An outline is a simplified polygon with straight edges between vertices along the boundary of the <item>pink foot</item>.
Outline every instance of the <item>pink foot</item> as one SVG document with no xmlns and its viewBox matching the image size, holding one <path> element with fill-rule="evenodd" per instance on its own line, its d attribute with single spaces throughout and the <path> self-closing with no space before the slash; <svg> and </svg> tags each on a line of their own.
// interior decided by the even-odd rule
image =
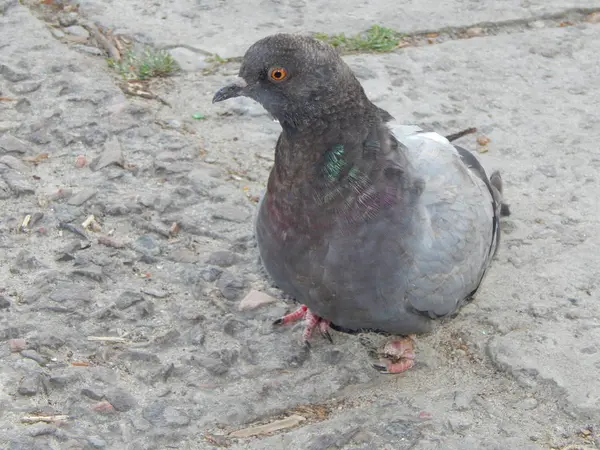
<svg viewBox="0 0 600 450">
<path fill-rule="evenodd" d="M 414 341 L 415 335 L 410 335 L 400 339 L 394 339 L 387 342 L 378 352 L 380 359 L 383 364 L 374 364 L 373 367 L 384 374 L 401 373 L 413 367 L 415 358 L 414 347 Z"/>
<path fill-rule="evenodd" d="M 328 331 L 330 321 L 325 320 L 311 312 L 306 305 L 302 305 L 297 310 L 284 316 L 273 323 L 275 325 L 283 325 L 297 321 L 301 319 L 305 319 L 305 326 L 302 337 L 305 344 L 310 347 L 309 341 L 315 329 L 318 328 L 321 334 L 331 342 L 334 343 Z"/>
</svg>

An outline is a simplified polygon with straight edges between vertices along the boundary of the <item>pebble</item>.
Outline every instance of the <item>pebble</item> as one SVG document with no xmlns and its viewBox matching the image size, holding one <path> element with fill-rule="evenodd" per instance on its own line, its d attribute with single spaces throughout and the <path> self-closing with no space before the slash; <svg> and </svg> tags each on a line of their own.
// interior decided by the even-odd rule
<svg viewBox="0 0 600 450">
<path fill-rule="evenodd" d="M 140 302 L 145 301 L 141 293 L 132 291 L 126 291 L 121 293 L 115 303 L 116 307 L 121 310 L 126 309 Z"/>
<path fill-rule="evenodd" d="M 210 254 L 206 263 L 225 268 L 229 267 L 237 263 L 239 257 L 235 253 L 228 251 L 217 251 Z"/>
<path fill-rule="evenodd" d="M 52 435 L 56 433 L 57 429 L 55 426 L 43 423 L 37 423 L 31 425 L 27 427 L 27 432 L 29 435 L 34 437 L 46 435 Z"/>
<path fill-rule="evenodd" d="M 22 357 L 30 359 L 36 362 L 41 366 L 45 366 L 47 364 L 48 360 L 36 351 L 32 349 L 26 349 L 21 351 L 21 355 Z"/>
<path fill-rule="evenodd" d="M 24 173 L 29 173 L 30 171 L 27 165 L 24 164 L 21 160 L 10 154 L 0 156 L 0 163 L 5 165 L 19 172 Z"/>
<path fill-rule="evenodd" d="M 104 448 L 107 446 L 107 442 L 105 440 L 98 436 L 91 436 L 87 438 L 87 442 L 94 448 Z"/>
<path fill-rule="evenodd" d="M 473 398 L 472 394 L 465 391 L 456 391 L 454 395 L 454 400 L 453 405 L 456 410 L 461 411 L 465 411 L 469 409 Z"/>
<path fill-rule="evenodd" d="M 10 307 L 11 306 L 11 302 L 6 296 L 0 295 L 0 309 L 6 309 Z"/>
<path fill-rule="evenodd" d="M 109 403 L 113 406 L 116 411 L 123 412 L 129 411 L 137 406 L 137 402 L 135 398 L 125 390 L 118 388 L 108 390 L 105 394 L 105 396 Z"/>
<path fill-rule="evenodd" d="M 276 302 L 275 298 L 265 293 L 256 290 L 252 290 L 239 302 L 238 309 L 241 311 L 252 310 L 268 304 Z"/>
<path fill-rule="evenodd" d="M 11 152 L 22 154 L 27 152 L 30 146 L 25 142 L 7 133 L 0 136 L 0 153 L 13 153 Z"/>
<path fill-rule="evenodd" d="M 107 401 L 105 400 L 97 403 L 92 406 L 91 409 L 96 412 L 103 414 L 112 414 L 116 412 L 115 408 Z"/>
<path fill-rule="evenodd" d="M 169 52 L 179 65 L 183 71 L 190 71 L 188 72 L 198 71 L 204 69 L 209 66 L 206 60 L 206 56 L 200 53 L 196 52 L 184 47 L 177 47 L 169 50 Z"/>
<path fill-rule="evenodd" d="M 114 165 L 124 167 L 124 160 L 121 145 L 117 137 L 113 137 L 105 142 L 103 152 L 96 158 L 90 162 L 89 166 L 92 171 L 97 171 L 109 166 Z"/>
<path fill-rule="evenodd" d="M 69 26 L 64 29 L 68 34 L 80 37 L 87 38 L 89 37 L 89 33 L 84 27 L 77 25 L 73 25 Z"/>
<path fill-rule="evenodd" d="M 26 72 L 18 69 L 13 66 L 12 67 L 6 64 L 0 64 L 0 74 L 7 80 L 15 83 L 27 80 L 31 76 Z"/>
<path fill-rule="evenodd" d="M 161 251 L 160 245 L 153 236 L 149 235 L 142 235 L 134 241 L 131 245 L 132 249 L 147 256 L 156 256 L 160 255 Z"/>
<path fill-rule="evenodd" d="M 229 221 L 229 222 L 242 223 L 247 222 L 249 217 L 249 213 L 242 208 L 225 205 L 222 205 L 220 209 L 212 215 L 213 219 Z"/>
<path fill-rule="evenodd" d="M 18 394 L 26 396 L 35 396 L 38 392 L 39 385 L 40 383 L 40 379 L 38 374 L 30 374 L 23 377 L 19 385 L 18 390 Z"/>
<path fill-rule="evenodd" d="M 236 300 L 241 296 L 245 288 L 245 284 L 244 279 L 228 271 L 224 271 L 221 275 L 216 284 L 221 293 L 226 299 L 231 301 Z"/>
<path fill-rule="evenodd" d="M 223 270 L 217 267 L 206 267 L 200 270 L 200 277 L 205 281 L 209 282 L 213 282 L 217 280 L 221 275 L 223 272 Z"/>
<path fill-rule="evenodd" d="M 466 31 L 466 33 L 468 37 L 476 37 L 481 36 L 485 34 L 485 30 L 483 28 L 479 27 L 471 27 L 473 28 L 468 28 Z"/>
<path fill-rule="evenodd" d="M 451 430 L 456 433 L 460 433 L 465 431 L 469 429 L 472 425 L 472 420 L 468 417 L 464 415 L 459 415 L 455 414 L 448 419 L 448 424 Z"/>
<path fill-rule="evenodd" d="M 165 423 L 169 426 L 176 427 L 187 426 L 190 422 L 190 418 L 185 412 L 175 408 L 169 406 L 164 409 L 163 414 Z"/>
<path fill-rule="evenodd" d="M 100 386 L 90 386 L 85 388 L 81 389 L 81 394 L 93 400 L 101 400 L 104 396 L 104 391 L 105 389 Z"/>
<path fill-rule="evenodd" d="M 60 303 L 72 303 L 77 304 L 86 303 L 91 301 L 91 292 L 87 289 L 82 288 L 72 283 L 60 283 L 53 292 L 50 293 L 49 298 L 54 301 Z"/>
<path fill-rule="evenodd" d="M 14 353 L 20 352 L 25 349 L 27 344 L 25 339 L 15 338 L 17 339 L 9 339 L 8 343 L 9 345 L 10 351 Z"/>
<path fill-rule="evenodd" d="M 26 195 L 35 193 L 35 189 L 31 182 L 22 174 L 14 170 L 3 164 L 0 164 L 0 176 L 13 193 L 18 196 L 22 195 Z"/>
<path fill-rule="evenodd" d="M 66 203 L 73 206 L 80 206 L 82 205 L 92 198 L 97 194 L 97 190 L 93 188 L 86 188 L 71 197 Z"/>
</svg>

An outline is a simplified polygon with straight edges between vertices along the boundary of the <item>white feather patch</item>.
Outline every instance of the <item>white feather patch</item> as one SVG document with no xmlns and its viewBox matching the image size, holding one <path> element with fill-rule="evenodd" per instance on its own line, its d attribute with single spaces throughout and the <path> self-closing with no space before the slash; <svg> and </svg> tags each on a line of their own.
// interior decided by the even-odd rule
<svg viewBox="0 0 600 450">
<path fill-rule="evenodd" d="M 427 132 L 423 133 L 420 133 L 420 136 L 443 144 L 448 144 L 451 142 L 448 139 L 435 132 Z"/>
</svg>

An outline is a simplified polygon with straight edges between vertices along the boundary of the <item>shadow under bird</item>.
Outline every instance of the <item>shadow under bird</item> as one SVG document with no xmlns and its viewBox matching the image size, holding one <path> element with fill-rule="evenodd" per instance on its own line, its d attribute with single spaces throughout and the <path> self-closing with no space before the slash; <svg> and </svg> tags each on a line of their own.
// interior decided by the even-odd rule
<svg viewBox="0 0 600 450">
<path fill-rule="evenodd" d="M 243 95 L 260 103 L 283 127 L 275 148 L 275 159 L 265 194 L 259 204 L 255 229 L 260 256 L 268 273 L 282 290 L 296 298 L 303 306 L 275 322 L 280 325 L 304 318 L 306 326 L 302 337 L 307 344 L 315 328 L 330 339 L 328 327 L 345 332 L 373 331 L 394 335 L 378 352 L 382 363 L 373 365 L 383 373 L 399 373 L 414 365 L 413 335 L 429 331 L 435 319 L 451 315 L 476 293 L 497 250 L 500 237 L 499 217 L 509 211 L 502 201 L 502 179 L 497 171 L 488 176 L 476 157 L 439 134 L 396 123 L 390 114 L 370 102 L 357 78 L 332 46 L 309 37 L 278 33 L 259 40 L 246 51 L 237 80 L 217 91 L 212 103 Z"/>
</svg>

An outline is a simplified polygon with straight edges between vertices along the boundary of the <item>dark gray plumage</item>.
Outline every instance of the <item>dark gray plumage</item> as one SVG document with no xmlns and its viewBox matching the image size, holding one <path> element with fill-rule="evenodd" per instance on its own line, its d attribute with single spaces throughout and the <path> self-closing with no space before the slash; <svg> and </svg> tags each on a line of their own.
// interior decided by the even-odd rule
<svg viewBox="0 0 600 450">
<path fill-rule="evenodd" d="M 214 102 L 242 94 L 257 101 L 280 122 L 283 130 L 276 145 L 274 166 L 269 177 L 266 194 L 260 202 L 256 225 L 256 234 L 261 257 L 265 267 L 278 286 L 308 307 L 283 318 L 282 323 L 302 317 L 307 319 L 306 339 L 317 324 L 323 332 L 329 323 L 342 330 L 376 330 L 402 335 L 429 331 L 433 319 L 450 315 L 476 292 L 498 247 L 502 183 L 497 171 L 489 180 L 481 164 L 470 152 L 454 146 L 438 134 L 395 123 L 391 115 L 370 102 L 357 79 L 331 46 L 308 37 L 280 34 L 267 37 L 252 45 L 244 56 L 238 81 L 216 92 Z M 412 345 L 397 340 L 399 354 L 386 350 L 383 355 L 389 372 L 398 372 L 412 366 Z"/>
</svg>

